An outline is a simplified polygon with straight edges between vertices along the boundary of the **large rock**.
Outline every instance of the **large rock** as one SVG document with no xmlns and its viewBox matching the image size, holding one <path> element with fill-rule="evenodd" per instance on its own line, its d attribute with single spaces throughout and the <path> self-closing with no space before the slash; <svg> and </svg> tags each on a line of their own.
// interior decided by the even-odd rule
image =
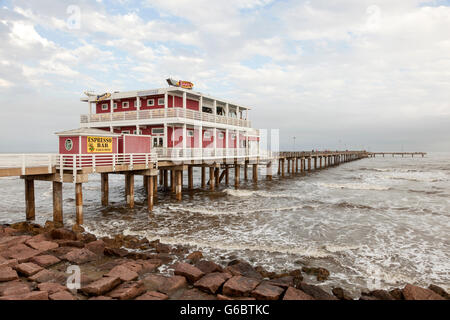
<svg viewBox="0 0 450 320">
<path fill-rule="evenodd" d="M 299 284 L 298 289 L 313 297 L 314 299 L 321 300 L 338 300 L 336 297 L 328 293 L 319 287 L 317 286 L 307 284 L 303 282 Z"/>
<path fill-rule="evenodd" d="M 57 283 L 47 282 L 43 282 L 45 283 L 41 283 L 37 286 L 40 291 L 45 291 L 49 293 L 50 295 L 60 291 L 68 291 L 68 289 L 67 287 Z"/>
<path fill-rule="evenodd" d="M 28 284 L 21 281 L 8 281 L 10 282 L 0 283 L 0 296 L 19 295 L 25 294 L 31 292 L 30 287 Z"/>
<path fill-rule="evenodd" d="M 195 252 L 190 253 L 187 257 L 190 261 L 194 263 L 198 262 L 202 257 L 203 259 L 203 256 L 202 252 L 198 251 L 193 251 Z"/>
<path fill-rule="evenodd" d="M 124 300 L 129 300 L 143 294 L 146 290 L 143 283 L 139 281 L 140 282 L 131 282 L 123 283 L 107 294 L 107 296 L 109 296 L 115 299 Z"/>
<path fill-rule="evenodd" d="M 39 283 L 50 282 L 65 283 L 67 278 L 65 274 L 52 270 L 43 269 L 43 270 L 27 278 L 30 280 Z"/>
<path fill-rule="evenodd" d="M 283 277 L 274 279 L 268 281 L 268 284 L 286 289 L 290 286 L 294 286 L 294 277 L 292 276 L 287 276 Z"/>
<path fill-rule="evenodd" d="M 327 280 L 330 274 L 328 270 L 324 268 L 306 267 L 304 267 L 303 266 L 302 271 L 310 275 L 315 275 L 318 281 L 323 281 Z"/>
<path fill-rule="evenodd" d="M 394 289 L 389 291 L 390 295 L 396 300 L 404 300 L 403 294 L 401 289 L 396 288 Z"/>
<path fill-rule="evenodd" d="M 333 288 L 332 291 L 333 295 L 337 297 L 340 300 L 353 300 L 353 299 L 348 292 L 343 289 L 339 287 L 335 288 Z"/>
<path fill-rule="evenodd" d="M 213 273 L 209 273 L 204 276 L 193 285 L 201 290 L 214 294 L 216 293 L 225 281 L 229 280 L 232 276 L 227 273 L 223 273 L 215 272 Z"/>
<path fill-rule="evenodd" d="M 89 250 L 93 252 L 98 255 L 102 255 L 106 246 L 106 245 L 103 240 L 97 240 L 95 241 L 94 241 L 87 243 L 85 247 Z"/>
<path fill-rule="evenodd" d="M 124 265 L 120 265 L 115 267 L 114 267 L 110 272 L 106 274 L 106 276 L 111 277 L 117 277 L 121 280 L 125 282 L 126 281 L 130 281 L 135 280 L 139 277 L 138 273 L 131 270 L 125 266 Z"/>
<path fill-rule="evenodd" d="M 159 289 L 162 285 L 167 279 L 168 278 L 164 276 L 159 274 L 151 274 L 144 278 L 143 281 L 144 285 L 148 291 L 158 291 Z"/>
<path fill-rule="evenodd" d="M 21 263 L 29 261 L 31 258 L 41 253 L 41 251 L 33 249 L 23 244 L 19 244 L 17 245 L 9 248 L 6 254 L 8 258 L 13 259 L 17 259 L 18 262 Z"/>
<path fill-rule="evenodd" d="M 15 269 L 18 273 L 23 275 L 27 277 L 31 276 L 43 270 L 43 268 L 36 264 L 29 262 L 27 263 L 22 263 L 15 266 Z"/>
<path fill-rule="evenodd" d="M 31 262 L 35 263 L 40 266 L 46 268 L 56 264 L 60 262 L 61 260 L 54 256 L 50 255 L 39 255 L 41 256 L 36 256 L 31 259 Z"/>
<path fill-rule="evenodd" d="M 176 275 L 166 279 L 159 287 L 158 291 L 159 291 L 168 295 L 170 295 L 181 289 L 186 287 L 187 286 L 187 282 L 185 277 Z"/>
<path fill-rule="evenodd" d="M 263 282 L 254 289 L 251 294 L 254 297 L 258 300 L 278 300 L 280 296 L 284 291 L 284 289 L 278 286 L 275 286 L 270 284 L 266 282 Z"/>
<path fill-rule="evenodd" d="M 50 235 L 52 238 L 53 239 L 72 240 L 77 240 L 77 238 L 76 233 L 70 230 L 62 228 L 57 228 L 59 229 L 54 229 L 50 231 Z"/>
<path fill-rule="evenodd" d="M 84 248 L 85 246 L 85 244 L 84 243 L 80 241 L 68 240 L 55 240 L 57 244 L 61 247 L 67 247 L 80 248 Z"/>
<path fill-rule="evenodd" d="M 257 287 L 260 282 L 259 280 L 254 279 L 242 276 L 234 276 L 226 282 L 223 286 L 223 294 L 229 296 L 247 296 Z"/>
<path fill-rule="evenodd" d="M 407 284 L 403 290 L 403 295 L 406 301 L 407 300 L 445 300 L 444 298 L 431 290 L 422 288 L 420 287 L 409 284 Z"/>
<path fill-rule="evenodd" d="M 96 254 L 85 248 L 81 249 L 74 249 L 68 253 L 66 254 L 64 258 L 70 262 L 77 264 L 82 264 L 96 260 L 98 257 Z"/>
<path fill-rule="evenodd" d="M 105 247 L 104 252 L 105 255 L 115 257 L 120 257 L 122 258 L 128 255 L 128 251 L 124 249 L 120 248 L 109 247 Z"/>
<path fill-rule="evenodd" d="M 195 263 L 195 267 L 196 267 L 206 274 L 216 272 L 223 272 L 223 268 L 217 264 L 213 262 L 205 260 L 201 260 Z"/>
<path fill-rule="evenodd" d="M 237 261 L 237 262 L 230 265 L 225 268 L 225 272 L 227 272 L 234 276 L 243 276 L 248 278 L 252 278 L 260 280 L 262 280 L 262 277 L 260 273 L 255 270 L 249 263 L 241 261 Z"/>
<path fill-rule="evenodd" d="M 72 295 L 72 294 L 67 291 L 59 291 L 55 293 L 49 295 L 49 299 L 52 300 L 77 300 L 77 298 Z"/>
<path fill-rule="evenodd" d="M 174 274 L 186 277 L 187 280 L 191 283 L 193 283 L 197 281 L 202 277 L 204 276 L 204 273 L 199 269 L 187 263 L 177 263 L 175 267 L 175 269 Z"/>
<path fill-rule="evenodd" d="M 0 270 L 0 282 L 4 282 L 9 281 L 16 280 L 18 279 L 18 275 L 16 271 L 10 267 L 1 267 Z"/>
<path fill-rule="evenodd" d="M 81 289 L 81 290 L 84 294 L 98 296 L 103 295 L 113 289 L 121 283 L 121 281 L 119 277 L 104 277 L 94 282 L 93 282 L 86 286 L 82 288 Z"/>
<path fill-rule="evenodd" d="M 203 300 L 201 301 L 208 300 L 217 300 L 216 296 L 203 292 L 195 288 L 194 289 L 190 289 L 183 291 L 180 295 L 176 297 L 176 300 Z"/>
<path fill-rule="evenodd" d="M 436 285 L 430 284 L 432 285 L 429 285 L 428 289 L 432 290 L 434 292 L 439 295 L 448 300 L 450 300 L 450 294 L 447 293 L 447 291 L 440 287 Z"/>
<path fill-rule="evenodd" d="M 31 239 L 27 241 L 26 244 L 32 248 L 43 252 L 44 251 L 50 250 L 58 247 L 59 245 L 56 243 L 51 241 L 47 241 L 43 240 L 44 241 L 39 241 L 35 239 Z"/>
<path fill-rule="evenodd" d="M 48 300 L 48 293 L 44 291 L 35 291 L 27 293 L 16 295 L 12 295 L 0 297 L 0 300 Z"/>
<path fill-rule="evenodd" d="M 385 290 L 374 290 L 370 292 L 370 295 L 377 298 L 381 300 L 395 300 L 389 292 Z"/>
<path fill-rule="evenodd" d="M 294 288 L 293 287 L 289 287 L 286 291 L 284 295 L 283 300 L 314 300 L 314 298 L 302 291 Z"/>
<path fill-rule="evenodd" d="M 136 298 L 135 300 L 167 300 L 168 298 L 169 297 L 165 294 L 155 291 L 149 291 Z"/>
</svg>

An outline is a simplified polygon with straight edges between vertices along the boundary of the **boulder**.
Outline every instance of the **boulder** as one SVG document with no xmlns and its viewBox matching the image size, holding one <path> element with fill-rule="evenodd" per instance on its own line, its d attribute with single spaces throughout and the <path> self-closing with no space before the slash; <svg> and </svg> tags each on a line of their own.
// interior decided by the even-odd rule
<svg viewBox="0 0 450 320">
<path fill-rule="evenodd" d="M 87 243 L 85 247 L 89 250 L 93 252 L 98 255 L 103 255 L 106 245 L 103 240 L 98 240 L 94 241 Z"/>
<path fill-rule="evenodd" d="M 181 289 L 186 287 L 187 286 L 187 282 L 185 277 L 176 275 L 165 279 L 167 280 L 165 280 L 160 286 L 158 291 L 159 291 L 168 295 L 170 295 Z"/>
<path fill-rule="evenodd" d="M 242 276 L 234 276 L 226 282 L 223 286 L 223 290 L 222 291 L 224 295 L 233 296 L 247 296 L 259 285 L 260 281 L 255 279 Z"/>
<path fill-rule="evenodd" d="M 155 248 L 156 252 L 161 253 L 169 253 L 170 251 L 170 246 L 165 244 L 159 243 L 157 244 L 156 244 Z"/>
<path fill-rule="evenodd" d="M 327 280 L 330 274 L 328 270 L 324 268 L 307 267 L 303 267 L 302 270 L 304 272 L 310 275 L 315 275 L 318 281 L 323 281 Z"/>
<path fill-rule="evenodd" d="M 216 296 L 203 292 L 195 288 L 191 289 L 189 289 L 182 292 L 181 295 L 177 296 L 176 299 L 179 300 L 217 300 Z"/>
<path fill-rule="evenodd" d="M 33 249 L 23 244 L 19 244 L 17 245 L 9 248 L 6 254 L 8 258 L 13 259 L 17 259 L 18 262 L 21 263 L 29 261 L 31 258 L 41 253 L 41 251 Z"/>
<path fill-rule="evenodd" d="M 370 292 L 370 296 L 376 297 L 377 298 L 381 300 L 395 300 L 389 292 L 385 290 L 374 290 Z"/>
<path fill-rule="evenodd" d="M 278 286 L 275 286 L 270 284 L 266 282 L 263 282 L 254 289 L 251 294 L 254 297 L 258 300 L 278 300 L 280 296 L 284 291 L 284 289 Z"/>
<path fill-rule="evenodd" d="M 111 277 L 116 277 L 120 278 L 121 281 L 130 281 L 135 280 L 139 277 L 138 273 L 131 270 L 124 265 L 120 265 L 115 267 L 112 270 L 106 274 L 106 276 Z"/>
<path fill-rule="evenodd" d="M 61 260 L 54 256 L 50 255 L 39 255 L 41 256 L 36 256 L 32 258 L 31 257 L 31 262 L 35 263 L 40 266 L 46 268 L 56 264 L 60 262 Z"/>
<path fill-rule="evenodd" d="M 31 262 L 27 262 L 29 263 L 22 263 L 15 266 L 15 269 L 18 273 L 23 275 L 27 277 L 31 276 L 37 273 L 42 270 L 44 269 L 40 266 Z"/>
<path fill-rule="evenodd" d="M 174 274 L 186 277 L 187 280 L 191 283 L 193 283 L 197 281 L 202 277 L 204 276 L 204 273 L 199 269 L 187 263 L 177 263 L 175 267 L 175 269 Z"/>
<path fill-rule="evenodd" d="M 18 263 L 18 260 L 16 259 L 4 259 L 3 262 L 0 262 L 0 268 L 5 267 L 10 267 L 14 268 Z"/>
<path fill-rule="evenodd" d="M 134 300 L 167 300 L 168 298 L 169 297 L 165 294 L 159 292 L 153 291 L 149 291 L 141 295 Z"/>
<path fill-rule="evenodd" d="M 77 264 L 82 264 L 96 260 L 98 257 L 96 254 L 85 248 L 81 249 L 74 249 L 65 255 L 64 259 L 68 260 L 70 262 Z"/>
<path fill-rule="evenodd" d="M 405 300 L 445 300 L 444 298 L 433 291 L 428 289 L 423 288 L 409 284 L 408 283 L 402 291 Z"/>
<path fill-rule="evenodd" d="M 332 291 L 333 295 L 339 299 L 340 300 L 353 300 L 353 299 L 348 292 L 343 289 L 339 287 L 337 288 L 333 288 Z"/>
<path fill-rule="evenodd" d="M 31 281 L 37 282 L 39 283 L 50 282 L 65 283 L 66 281 L 66 275 L 62 273 L 56 271 L 44 269 L 43 270 L 27 278 Z"/>
<path fill-rule="evenodd" d="M 315 300 L 313 297 L 300 290 L 296 289 L 292 287 L 289 287 L 286 291 L 284 295 L 283 300 Z"/>
<path fill-rule="evenodd" d="M 27 293 L 16 295 L 12 295 L 0 297 L 0 300 L 48 300 L 48 293 L 44 291 L 35 291 Z"/>
<path fill-rule="evenodd" d="M 42 252 L 56 248 L 59 246 L 56 242 L 41 240 L 43 241 L 39 241 L 35 239 L 31 239 L 26 242 L 27 245 L 36 250 L 42 251 Z"/>
<path fill-rule="evenodd" d="M 146 290 L 143 283 L 140 281 L 136 282 L 128 282 L 120 284 L 120 285 L 107 294 L 107 296 L 109 296 L 115 299 L 124 300 L 128 300 L 133 299 L 138 296 L 142 295 Z"/>
<path fill-rule="evenodd" d="M 440 287 L 436 285 L 430 284 L 432 285 L 429 285 L 428 289 L 434 292 L 439 295 L 448 300 L 450 300 L 450 294 L 447 293 L 447 291 Z"/>
<path fill-rule="evenodd" d="M 77 300 L 77 298 L 73 296 L 70 292 L 66 291 L 59 291 L 55 293 L 49 295 L 49 299 L 52 300 Z"/>
<path fill-rule="evenodd" d="M 92 297 L 87 300 L 113 300 L 113 298 L 105 296 L 95 296 L 97 297 Z"/>
<path fill-rule="evenodd" d="M 215 294 L 219 289 L 222 285 L 224 283 L 232 277 L 227 273 L 223 273 L 215 272 L 213 273 L 209 273 L 204 276 L 194 284 L 194 287 L 209 293 Z"/>
<path fill-rule="evenodd" d="M 201 260 L 195 263 L 195 267 L 196 267 L 206 274 L 216 272 L 223 272 L 223 271 L 222 267 L 215 263 L 210 261 L 205 260 Z"/>
<path fill-rule="evenodd" d="M 119 257 L 123 258 L 123 257 L 127 256 L 128 252 L 126 249 L 121 248 L 105 247 L 104 252 L 105 255 L 113 257 Z"/>
<path fill-rule="evenodd" d="M 240 276 L 261 280 L 263 279 L 260 273 L 255 270 L 249 263 L 241 261 L 236 262 L 235 264 L 233 260 L 231 265 L 230 265 L 225 268 L 225 272 L 227 272 L 234 276 Z"/>
<path fill-rule="evenodd" d="M 121 281 L 119 277 L 104 277 L 100 279 L 95 281 L 80 289 L 84 294 L 98 296 L 103 295 L 113 289 L 121 283 Z"/>
<path fill-rule="evenodd" d="M 47 251 L 46 254 L 55 256 L 56 257 L 61 260 L 65 259 L 65 256 L 74 249 L 71 247 L 57 247 L 59 248 L 52 249 Z"/>
<path fill-rule="evenodd" d="M 19 278 L 17 272 L 13 269 L 10 267 L 1 267 L 0 270 L 0 282 L 4 282 L 9 281 L 16 280 Z"/>
<path fill-rule="evenodd" d="M 271 285 L 280 287 L 286 289 L 290 286 L 294 286 L 294 277 L 292 276 L 286 276 L 284 277 L 278 278 L 270 280 L 267 283 Z"/>
<path fill-rule="evenodd" d="M 404 300 L 403 294 L 401 289 L 396 288 L 390 291 L 389 292 L 392 297 L 396 300 Z"/>
<path fill-rule="evenodd" d="M 297 289 L 299 289 L 309 295 L 318 300 L 336 300 L 338 299 L 334 296 L 328 293 L 319 287 L 317 286 L 307 284 L 303 282 L 301 282 L 298 287 Z"/>
<path fill-rule="evenodd" d="M 202 257 L 203 259 L 203 256 L 202 252 L 198 251 L 193 251 L 195 252 L 190 253 L 187 257 L 190 261 L 194 263 L 198 262 Z"/>
<path fill-rule="evenodd" d="M 8 281 L 10 282 L 0 283 L 0 296 L 19 295 L 25 294 L 30 292 L 30 286 L 27 284 L 21 281 Z"/>
<path fill-rule="evenodd" d="M 143 279 L 144 286 L 145 286 L 148 291 L 158 291 L 158 290 L 167 279 L 168 278 L 164 276 L 159 274 L 151 274 Z"/>
<path fill-rule="evenodd" d="M 80 241 L 68 240 L 55 240 L 56 243 L 61 247 L 67 247 L 80 248 L 84 248 L 85 246 L 85 244 L 84 243 Z"/>
<path fill-rule="evenodd" d="M 59 229 L 54 229 L 50 231 L 50 235 L 52 239 L 73 240 L 77 240 L 77 238 L 76 233 L 70 230 L 63 228 L 57 228 Z"/>
<path fill-rule="evenodd" d="M 56 293 L 60 291 L 68 291 L 68 289 L 67 287 L 57 283 L 47 282 L 43 282 L 45 283 L 41 283 L 37 286 L 40 291 L 45 291 L 49 293 L 50 295 Z"/>
</svg>

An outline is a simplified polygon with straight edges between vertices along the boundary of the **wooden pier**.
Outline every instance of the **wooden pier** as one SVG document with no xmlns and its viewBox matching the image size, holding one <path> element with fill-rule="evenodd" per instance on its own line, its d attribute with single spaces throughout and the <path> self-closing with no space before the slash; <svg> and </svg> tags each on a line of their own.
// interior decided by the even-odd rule
<svg viewBox="0 0 450 320">
<path fill-rule="evenodd" d="M 391 155 L 392 157 L 397 156 L 405 157 L 406 156 L 412 156 L 410 157 L 419 156 L 423 157 L 428 153 L 424 152 L 368 152 L 368 157 L 372 157 L 381 156 L 383 157 Z"/>
<path fill-rule="evenodd" d="M 230 185 L 230 170 L 234 170 L 234 187 L 239 188 L 243 168 L 243 180 L 250 179 L 249 170 L 252 170 L 251 180 L 256 184 L 261 176 L 271 181 L 273 175 L 273 165 L 278 160 L 278 175 L 281 177 L 318 170 L 369 157 L 369 153 L 365 151 L 322 151 L 320 152 L 289 152 L 267 153 L 256 156 L 240 156 L 186 159 L 185 157 L 171 160 L 166 159 L 158 160 L 156 154 L 127 154 L 102 156 L 88 155 L 0 155 L 0 177 L 18 176 L 25 181 L 25 188 L 26 220 L 35 220 L 35 199 L 34 184 L 35 180 L 52 182 L 53 192 L 53 220 L 63 225 L 63 183 L 71 183 L 75 185 L 76 224 L 83 225 L 83 191 L 82 184 L 88 182 L 88 174 L 101 174 L 100 194 L 102 206 L 107 206 L 109 202 L 109 174 L 119 174 L 124 176 L 125 192 L 125 201 L 130 208 L 134 207 L 135 176 L 142 176 L 144 188 L 146 192 L 148 210 L 152 212 L 158 191 L 173 193 L 177 200 L 182 200 L 183 187 L 189 190 L 194 190 L 194 168 L 200 168 L 200 174 L 201 188 L 213 191 L 222 183 Z M 183 186 L 183 175 L 187 171 L 187 186 Z M 260 175 L 260 167 L 264 167 Z"/>
</svg>

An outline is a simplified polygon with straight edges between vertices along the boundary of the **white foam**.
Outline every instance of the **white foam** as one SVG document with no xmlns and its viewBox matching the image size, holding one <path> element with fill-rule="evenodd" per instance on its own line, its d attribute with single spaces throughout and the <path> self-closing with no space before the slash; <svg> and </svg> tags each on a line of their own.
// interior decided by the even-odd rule
<svg viewBox="0 0 450 320">
<path fill-rule="evenodd" d="M 317 185 L 321 187 L 328 188 L 337 189 L 341 189 L 362 190 L 373 190 L 382 191 L 389 190 L 392 188 L 391 187 L 379 185 L 363 183 L 346 183 L 348 184 L 342 183 L 341 184 L 335 183 L 318 183 Z"/>
</svg>

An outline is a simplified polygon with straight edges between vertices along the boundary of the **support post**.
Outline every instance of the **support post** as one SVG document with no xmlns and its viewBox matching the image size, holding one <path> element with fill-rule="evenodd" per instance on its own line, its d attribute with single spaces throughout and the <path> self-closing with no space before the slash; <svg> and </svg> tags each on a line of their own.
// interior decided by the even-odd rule
<svg viewBox="0 0 450 320">
<path fill-rule="evenodd" d="M 240 165 L 236 163 L 235 166 L 235 187 L 237 188 L 239 186 L 240 180 Z"/>
<path fill-rule="evenodd" d="M 244 180 L 247 181 L 248 179 L 248 166 L 246 160 L 244 163 Z"/>
<path fill-rule="evenodd" d="M 219 168 L 215 168 L 214 173 L 215 182 L 218 187 L 220 183 L 220 170 Z"/>
<path fill-rule="evenodd" d="M 206 167 L 202 166 L 201 169 L 201 188 L 205 188 L 206 186 Z"/>
<path fill-rule="evenodd" d="M 26 213 L 26 221 L 35 220 L 35 203 L 34 184 L 34 180 L 25 178 L 24 180 L 25 182 L 25 193 Z"/>
<path fill-rule="evenodd" d="M 193 168 L 192 166 L 188 166 L 188 188 L 189 190 L 193 190 Z"/>
<path fill-rule="evenodd" d="M 53 222 L 63 224 L 63 202 L 62 187 L 63 183 L 61 182 L 53 181 Z"/>
<path fill-rule="evenodd" d="M 253 182 L 255 182 L 255 184 L 258 180 L 258 166 L 257 164 L 253 164 L 252 172 L 253 174 Z"/>
<path fill-rule="evenodd" d="M 215 188 L 215 180 L 214 167 L 210 166 L 212 167 L 209 167 L 209 179 L 210 189 L 212 192 Z"/>
<path fill-rule="evenodd" d="M 283 157 L 281 164 L 281 171 L 282 177 L 285 177 L 285 160 Z"/>
<path fill-rule="evenodd" d="M 229 185 L 229 166 L 227 165 L 225 165 L 225 184 L 228 185 Z"/>
<path fill-rule="evenodd" d="M 107 206 L 109 202 L 109 177 L 108 173 L 101 173 L 101 202 L 103 206 Z"/>
<path fill-rule="evenodd" d="M 181 201 L 182 199 L 182 170 L 177 170 L 175 171 L 176 175 L 176 197 L 178 201 Z"/>
<path fill-rule="evenodd" d="M 175 193 L 176 191 L 176 171 L 172 169 L 170 172 L 171 184 L 171 189 L 172 193 Z"/>
<path fill-rule="evenodd" d="M 153 209 L 154 203 L 154 185 L 153 187 L 154 181 L 152 176 L 144 176 L 144 181 L 146 181 L 146 189 L 148 190 L 147 194 L 148 210 L 150 213 Z"/>
<path fill-rule="evenodd" d="M 83 223 L 83 200 L 82 187 L 82 183 L 76 183 L 75 186 L 75 193 L 76 213 L 76 224 L 78 225 L 82 225 Z"/>
<path fill-rule="evenodd" d="M 163 182 L 164 186 L 164 190 L 167 191 L 168 189 L 168 170 L 163 170 L 164 174 L 164 180 Z"/>
<path fill-rule="evenodd" d="M 126 201 L 129 207 L 130 208 L 134 208 L 134 175 L 130 173 L 126 173 L 125 176 Z"/>
<path fill-rule="evenodd" d="M 267 164 L 266 170 L 267 172 L 266 179 L 270 181 L 272 180 L 272 163 L 270 160 Z"/>
</svg>

